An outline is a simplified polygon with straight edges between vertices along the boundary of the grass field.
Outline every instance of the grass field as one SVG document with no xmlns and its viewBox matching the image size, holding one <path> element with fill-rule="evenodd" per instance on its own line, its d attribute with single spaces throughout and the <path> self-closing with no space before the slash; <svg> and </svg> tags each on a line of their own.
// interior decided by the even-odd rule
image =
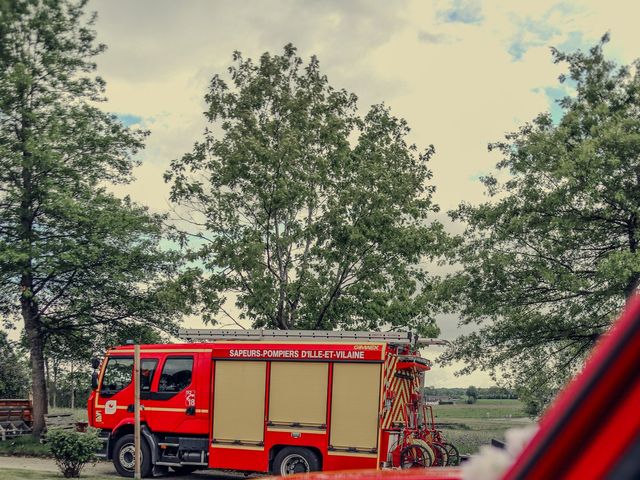
<svg viewBox="0 0 640 480">
<path fill-rule="evenodd" d="M 40 480 L 63 479 L 64 477 L 62 474 L 47 472 L 17 469 L 2 469 L 0 472 L 0 480 Z M 114 476 L 102 476 L 86 475 L 82 474 L 81 478 L 85 480 L 114 480 Z"/>
<path fill-rule="evenodd" d="M 47 457 L 51 455 L 49 447 L 33 439 L 32 435 L 28 435 L 20 437 L 0 442 L 0 455 L 19 456 Z"/>
<path fill-rule="evenodd" d="M 504 441 L 504 432 L 509 428 L 529 425 L 533 421 L 525 415 L 522 402 L 515 400 L 479 400 L 475 405 L 463 404 L 434 406 L 434 412 L 436 416 L 436 422 L 441 423 L 452 424 L 451 427 L 443 428 L 443 435 L 458 448 L 461 454 L 469 454 L 476 453 L 481 445 L 490 444 L 492 438 Z"/>
</svg>

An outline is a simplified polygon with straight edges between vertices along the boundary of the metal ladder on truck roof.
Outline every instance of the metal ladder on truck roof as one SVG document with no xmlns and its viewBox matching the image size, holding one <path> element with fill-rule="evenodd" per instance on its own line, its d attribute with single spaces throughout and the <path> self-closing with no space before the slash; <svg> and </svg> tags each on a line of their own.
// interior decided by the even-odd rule
<svg viewBox="0 0 640 480">
<path fill-rule="evenodd" d="M 411 332 L 380 332 L 346 331 L 300 330 L 252 330 L 230 329 L 179 329 L 178 338 L 191 342 L 202 342 L 219 340 L 230 341 L 259 341 L 282 340 L 312 340 L 337 342 L 338 341 L 355 341 L 400 344 L 414 344 L 419 346 L 440 345 L 444 346 L 450 343 L 445 340 L 426 338 L 422 338 Z"/>
</svg>

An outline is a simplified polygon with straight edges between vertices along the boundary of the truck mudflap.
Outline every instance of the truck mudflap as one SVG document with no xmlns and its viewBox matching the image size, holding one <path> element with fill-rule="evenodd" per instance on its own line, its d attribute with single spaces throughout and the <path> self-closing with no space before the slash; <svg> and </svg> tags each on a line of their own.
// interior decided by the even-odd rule
<svg viewBox="0 0 640 480">
<path fill-rule="evenodd" d="M 149 429 L 146 425 L 142 425 L 140 431 L 141 431 L 141 435 L 147 442 L 149 446 L 151 452 L 152 462 L 153 466 L 157 464 L 159 460 L 159 445 L 158 441 L 156 437 Z"/>
<path fill-rule="evenodd" d="M 100 449 L 95 455 L 99 458 L 110 459 L 110 448 L 111 431 L 102 429 L 98 433 L 98 439 L 103 443 Z"/>
</svg>

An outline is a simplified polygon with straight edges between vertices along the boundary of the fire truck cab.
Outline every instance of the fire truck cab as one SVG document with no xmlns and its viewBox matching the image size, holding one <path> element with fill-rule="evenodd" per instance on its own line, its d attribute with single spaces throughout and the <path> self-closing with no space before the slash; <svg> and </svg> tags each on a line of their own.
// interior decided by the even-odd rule
<svg viewBox="0 0 640 480">
<path fill-rule="evenodd" d="M 283 475 L 308 471 L 380 468 L 389 464 L 391 452 L 399 440 L 407 403 L 419 389 L 430 362 L 418 355 L 417 345 L 443 343 L 437 340 L 420 341 L 409 333 L 204 330 L 184 330 L 180 336 L 194 343 L 151 345 L 141 345 L 140 380 L 142 476 L 167 472 L 168 467 L 180 473 L 209 468 L 272 473 Z M 98 429 L 105 445 L 101 455 L 112 460 L 119 475 L 132 477 L 134 469 L 133 431 L 134 425 L 133 345 L 111 349 L 100 364 L 97 384 L 88 401 L 88 416 L 90 425 Z"/>
</svg>

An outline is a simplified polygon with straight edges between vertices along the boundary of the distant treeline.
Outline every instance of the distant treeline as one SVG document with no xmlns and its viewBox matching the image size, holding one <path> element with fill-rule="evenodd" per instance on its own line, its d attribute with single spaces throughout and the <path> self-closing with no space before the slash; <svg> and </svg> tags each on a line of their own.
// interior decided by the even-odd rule
<svg viewBox="0 0 640 480">
<path fill-rule="evenodd" d="M 514 390 L 496 386 L 485 388 L 476 387 L 477 395 L 477 399 L 517 399 L 518 397 Z M 435 397 L 466 398 L 467 396 L 468 387 L 450 388 L 428 386 L 423 389 L 423 396 L 428 397 Z"/>
</svg>

